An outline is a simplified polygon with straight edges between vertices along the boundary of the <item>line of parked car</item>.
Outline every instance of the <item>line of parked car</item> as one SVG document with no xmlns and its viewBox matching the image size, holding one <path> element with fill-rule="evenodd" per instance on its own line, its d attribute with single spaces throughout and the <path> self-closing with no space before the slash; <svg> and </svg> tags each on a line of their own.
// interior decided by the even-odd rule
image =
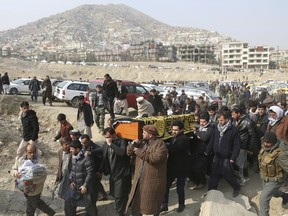
<svg viewBox="0 0 288 216">
<path fill-rule="evenodd" d="M 83 81 L 63 80 L 51 79 L 52 86 L 54 98 L 56 100 L 65 102 L 68 105 L 74 107 L 78 107 L 79 103 L 78 96 L 80 95 L 84 95 L 86 99 L 86 102 L 90 103 L 92 95 L 95 93 L 96 85 L 103 85 L 104 81 L 103 77 L 98 79 L 92 80 L 88 82 Z M 165 96 L 168 92 L 172 90 L 173 85 L 158 86 L 151 84 L 141 84 L 130 81 L 122 80 L 122 85 L 126 86 L 128 90 L 127 99 L 129 107 L 137 109 L 137 105 L 136 98 L 141 96 L 147 99 L 150 95 L 149 93 L 151 89 L 156 89 L 160 95 L 161 94 Z M 189 83 L 191 84 L 182 87 L 176 86 L 178 94 L 180 95 L 183 89 L 188 96 L 193 96 L 196 100 L 201 94 L 205 93 L 205 99 L 211 102 L 217 100 L 218 96 L 210 90 L 208 86 L 204 84 L 194 83 Z M 15 80 L 10 83 L 10 94 L 25 94 L 30 93 L 29 86 L 32 78 L 22 78 Z M 42 81 L 38 79 L 41 85 Z M 41 95 L 41 89 L 39 93 Z"/>
</svg>

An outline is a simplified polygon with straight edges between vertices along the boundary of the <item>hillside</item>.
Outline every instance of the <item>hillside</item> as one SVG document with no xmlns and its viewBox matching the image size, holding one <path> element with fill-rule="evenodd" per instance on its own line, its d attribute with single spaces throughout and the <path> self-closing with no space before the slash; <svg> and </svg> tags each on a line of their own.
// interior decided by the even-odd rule
<svg viewBox="0 0 288 216">
<path fill-rule="evenodd" d="M 132 8 L 122 4 L 109 4 L 107 5 L 83 5 L 73 9 L 32 22 L 14 29 L 0 32 L 0 46 L 11 46 L 14 52 L 30 53 L 36 50 L 41 51 L 48 51 L 53 48 L 58 51 L 68 49 L 91 49 L 116 48 L 126 43 L 138 43 L 142 41 L 151 40 L 160 41 L 167 44 L 193 44 L 197 43 L 214 44 L 218 44 L 222 41 L 231 40 L 231 38 L 204 29 L 177 27 L 167 25 L 152 18 Z"/>
</svg>

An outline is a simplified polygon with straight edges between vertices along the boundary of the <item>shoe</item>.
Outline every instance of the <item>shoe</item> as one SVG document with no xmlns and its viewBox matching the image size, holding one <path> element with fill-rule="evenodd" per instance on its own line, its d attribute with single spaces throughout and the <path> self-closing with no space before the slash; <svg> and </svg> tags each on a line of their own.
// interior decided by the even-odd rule
<svg viewBox="0 0 288 216">
<path fill-rule="evenodd" d="M 162 205 L 160 209 L 160 213 L 166 211 L 168 211 L 168 206 L 166 205 Z"/>
<path fill-rule="evenodd" d="M 107 196 L 102 196 L 98 198 L 98 201 L 107 201 L 108 200 Z"/>
<path fill-rule="evenodd" d="M 204 186 L 204 185 L 200 183 L 200 184 L 193 187 L 192 190 L 199 190 L 205 187 Z"/>
<path fill-rule="evenodd" d="M 251 179 L 243 179 L 240 183 L 241 186 L 244 186 L 246 182 L 250 180 Z"/>
<path fill-rule="evenodd" d="M 177 209 L 178 214 L 179 213 L 181 212 L 185 209 L 185 205 L 179 205 Z"/>
<path fill-rule="evenodd" d="M 234 190 L 232 194 L 233 197 L 237 197 L 240 193 L 240 189 L 234 189 Z"/>
</svg>

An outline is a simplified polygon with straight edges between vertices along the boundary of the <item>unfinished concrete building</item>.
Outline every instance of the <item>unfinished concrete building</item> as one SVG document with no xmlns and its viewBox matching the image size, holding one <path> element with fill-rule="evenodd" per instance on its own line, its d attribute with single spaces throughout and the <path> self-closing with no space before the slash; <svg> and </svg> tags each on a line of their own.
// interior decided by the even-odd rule
<svg viewBox="0 0 288 216">
<path fill-rule="evenodd" d="M 178 48 L 178 59 L 179 61 L 194 62 L 201 63 L 212 64 L 216 62 L 214 51 L 212 46 L 206 45 L 179 45 Z"/>
</svg>

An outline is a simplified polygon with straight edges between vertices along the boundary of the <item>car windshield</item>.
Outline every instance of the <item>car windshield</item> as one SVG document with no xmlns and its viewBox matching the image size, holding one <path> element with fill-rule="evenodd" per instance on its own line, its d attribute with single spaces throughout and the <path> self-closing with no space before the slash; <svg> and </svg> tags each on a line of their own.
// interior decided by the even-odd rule
<svg viewBox="0 0 288 216">
<path fill-rule="evenodd" d="M 62 88 L 68 83 L 68 81 L 64 81 L 62 82 L 57 85 L 57 87 Z"/>
</svg>

